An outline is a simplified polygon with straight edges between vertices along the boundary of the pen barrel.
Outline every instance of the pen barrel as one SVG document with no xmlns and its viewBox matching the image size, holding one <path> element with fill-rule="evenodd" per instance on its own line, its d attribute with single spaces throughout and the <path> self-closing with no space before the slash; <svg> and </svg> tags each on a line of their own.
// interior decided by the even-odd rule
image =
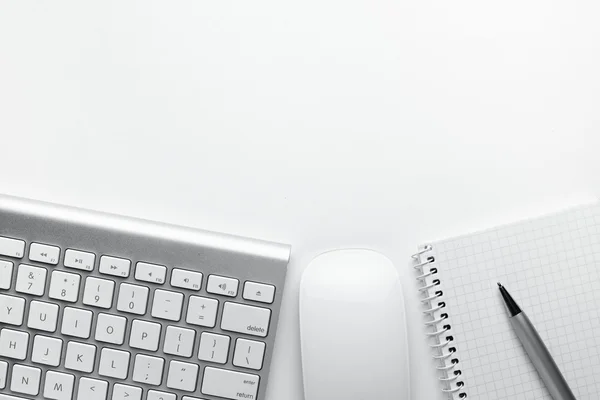
<svg viewBox="0 0 600 400">
<path fill-rule="evenodd" d="M 569 386 L 540 336 L 524 312 L 522 312 L 517 315 L 510 318 L 511 323 L 516 333 L 529 357 L 548 390 L 554 400 L 576 400 L 576 399 Z"/>
</svg>

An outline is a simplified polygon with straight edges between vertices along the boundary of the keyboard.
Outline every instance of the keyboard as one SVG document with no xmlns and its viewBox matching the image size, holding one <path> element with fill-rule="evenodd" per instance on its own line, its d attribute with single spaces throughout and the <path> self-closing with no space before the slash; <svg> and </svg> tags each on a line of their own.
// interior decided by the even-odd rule
<svg viewBox="0 0 600 400">
<path fill-rule="evenodd" d="M 38 399 L 61 400 L 192 400 L 240 399 L 263 400 L 265 396 L 290 249 L 287 245 L 158 223 L 0 195 L 0 400 Z"/>
</svg>

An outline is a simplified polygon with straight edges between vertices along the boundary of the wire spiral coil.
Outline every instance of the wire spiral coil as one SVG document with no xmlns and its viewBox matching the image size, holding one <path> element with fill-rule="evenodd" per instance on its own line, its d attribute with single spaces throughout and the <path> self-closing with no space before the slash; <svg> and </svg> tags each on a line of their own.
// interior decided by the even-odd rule
<svg viewBox="0 0 600 400">
<path fill-rule="evenodd" d="M 418 252 L 412 256 L 416 263 L 413 267 L 418 273 L 416 279 L 419 283 L 419 292 L 422 296 L 420 300 L 428 308 L 422 312 L 429 319 L 424 323 L 430 331 L 426 333 L 429 341 L 429 345 L 434 351 L 433 357 L 438 363 L 437 369 L 441 375 L 439 379 L 445 386 L 441 390 L 453 399 L 463 399 L 468 397 L 464 389 L 465 384 L 461 379 L 462 371 L 458 368 L 459 359 L 455 357 L 457 349 L 453 345 L 454 339 L 448 313 L 443 311 L 447 304 L 443 301 L 444 294 L 440 287 L 441 282 L 437 275 L 439 270 L 434 266 L 435 256 L 431 245 L 426 245 Z"/>
</svg>

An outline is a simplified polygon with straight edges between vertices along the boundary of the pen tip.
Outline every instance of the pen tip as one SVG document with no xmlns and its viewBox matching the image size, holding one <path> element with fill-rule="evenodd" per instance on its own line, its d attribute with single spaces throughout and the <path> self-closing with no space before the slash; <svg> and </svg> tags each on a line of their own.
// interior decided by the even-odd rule
<svg viewBox="0 0 600 400">
<path fill-rule="evenodd" d="M 500 287 L 501 289 L 502 285 L 500 282 L 499 282 L 497 282 L 499 288 Z"/>
</svg>

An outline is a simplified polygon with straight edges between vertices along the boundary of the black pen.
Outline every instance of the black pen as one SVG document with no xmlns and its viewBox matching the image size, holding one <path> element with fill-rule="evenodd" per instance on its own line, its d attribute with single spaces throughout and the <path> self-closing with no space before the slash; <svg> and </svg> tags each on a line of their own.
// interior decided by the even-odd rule
<svg viewBox="0 0 600 400">
<path fill-rule="evenodd" d="M 510 318 L 509 318 L 515 332 L 545 385 L 554 400 L 576 400 L 576 399 L 558 367 L 544 343 L 542 339 L 526 315 L 505 288 L 498 282 L 499 288 L 507 308 Z"/>
</svg>

